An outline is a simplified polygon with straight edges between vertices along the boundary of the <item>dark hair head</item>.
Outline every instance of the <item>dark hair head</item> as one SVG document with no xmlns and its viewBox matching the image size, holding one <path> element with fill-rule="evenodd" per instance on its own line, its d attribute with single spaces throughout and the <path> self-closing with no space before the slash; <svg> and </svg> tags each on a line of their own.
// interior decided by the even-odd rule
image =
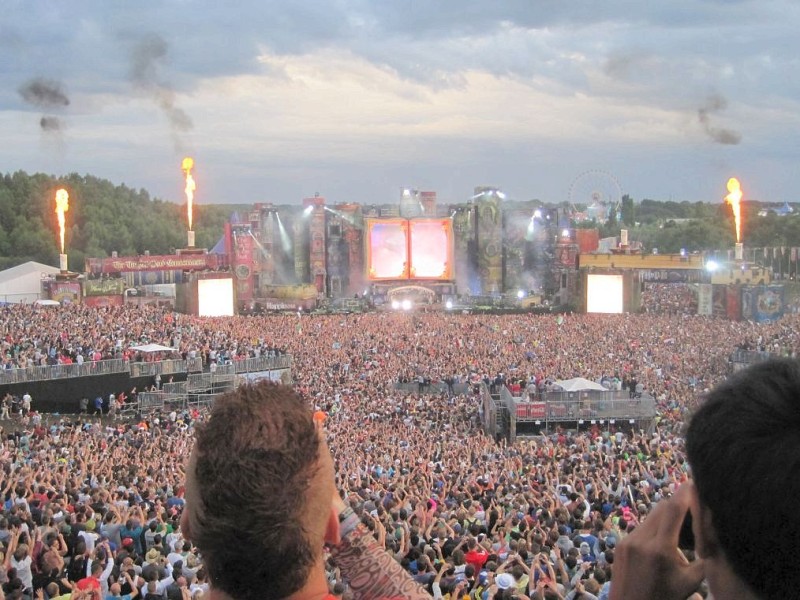
<svg viewBox="0 0 800 600">
<path fill-rule="evenodd" d="M 314 425 L 311 412 L 300 397 L 289 387 L 267 383 L 243 386 L 216 399 L 208 422 L 198 430 L 193 458 L 189 465 L 194 485 L 187 485 L 188 533 L 202 554 L 213 586 L 240 600 L 255 600 L 287 597 L 302 587 L 313 564 L 321 552 L 325 525 L 329 515 L 334 488 L 332 466 L 329 474 L 321 468 L 323 445 Z"/>
<path fill-rule="evenodd" d="M 713 389 L 692 418 L 687 433 L 687 451 L 700 501 L 711 511 L 713 526 L 723 552 L 735 574 L 758 594 L 766 598 L 793 597 L 800 583 L 800 574 L 795 567 L 796 541 L 800 536 L 800 523 L 796 515 L 796 502 L 800 493 L 800 365 L 797 361 L 781 359 L 762 362 L 740 372 Z"/>
</svg>

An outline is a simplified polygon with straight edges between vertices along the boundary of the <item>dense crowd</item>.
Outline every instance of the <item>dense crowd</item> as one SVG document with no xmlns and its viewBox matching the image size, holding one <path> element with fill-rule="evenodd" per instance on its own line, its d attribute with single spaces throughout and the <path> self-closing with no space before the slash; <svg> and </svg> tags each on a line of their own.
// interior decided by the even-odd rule
<svg viewBox="0 0 800 600">
<path fill-rule="evenodd" d="M 201 356 L 207 364 L 278 351 L 292 353 L 294 384 L 314 409 L 326 413 L 325 427 L 335 460 L 339 489 L 386 549 L 435 596 L 482 598 L 490 588 L 498 597 L 585 598 L 607 594 L 616 544 L 689 475 L 680 430 L 687 413 L 700 395 L 727 375 L 729 353 L 739 346 L 795 356 L 798 352 L 800 316 L 760 325 L 679 314 L 613 315 L 492 315 L 388 313 L 199 318 L 151 309 L 11 306 L 0 309 L 0 336 L 5 367 L 118 357 L 136 360 L 132 346 L 150 341 L 175 347 L 175 356 Z M 122 597 L 126 595 L 187 600 L 207 589 L 203 560 L 182 537 L 179 522 L 183 501 L 184 464 L 192 443 L 193 425 L 206 414 L 196 411 L 133 422 L 58 418 L 34 414 L 33 418 L 3 432 L 0 462 L 4 503 L 0 527 L 2 590 L 9 597 Z M 510 444 L 483 435 L 473 393 L 402 394 L 394 384 L 402 378 L 460 382 L 500 376 L 505 380 L 544 381 L 580 376 L 595 380 L 636 380 L 657 400 L 658 424 L 650 431 L 618 431 L 612 428 L 572 431 L 556 430 Z M 329 575 L 334 594 L 348 596 L 347 584 L 331 561 Z"/>
<path fill-rule="evenodd" d="M 659 314 L 694 315 L 698 310 L 698 293 L 696 285 L 677 283 L 647 283 L 642 292 L 642 305 L 645 312 Z"/>
</svg>

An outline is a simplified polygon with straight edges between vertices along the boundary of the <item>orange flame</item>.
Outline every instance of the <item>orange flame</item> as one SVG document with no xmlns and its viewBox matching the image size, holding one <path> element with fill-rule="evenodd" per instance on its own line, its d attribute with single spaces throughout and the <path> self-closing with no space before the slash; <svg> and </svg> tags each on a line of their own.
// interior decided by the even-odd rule
<svg viewBox="0 0 800 600">
<path fill-rule="evenodd" d="M 728 195 L 724 198 L 732 207 L 735 222 L 736 232 L 736 240 L 738 244 L 741 240 L 741 200 L 743 195 L 739 180 L 735 178 L 730 178 L 727 183 Z"/>
<path fill-rule="evenodd" d="M 56 202 L 56 207 L 55 211 L 58 219 L 60 234 L 60 242 L 61 254 L 64 254 L 65 242 L 65 213 L 69 208 L 69 193 L 64 189 L 57 189 L 55 198 Z"/>
<path fill-rule="evenodd" d="M 189 230 L 192 230 L 193 226 L 193 208 L 194 192 L 196 188 L 196 185 L 191 173 L 194 163 L 193 159 L 190 157 L 185 157 L 182 162 L 182 169 L 185 174 L 185 179 L 186 183 L 185 188 L 185 192 L 187 200 L 187 209 Z"/>
</svg>

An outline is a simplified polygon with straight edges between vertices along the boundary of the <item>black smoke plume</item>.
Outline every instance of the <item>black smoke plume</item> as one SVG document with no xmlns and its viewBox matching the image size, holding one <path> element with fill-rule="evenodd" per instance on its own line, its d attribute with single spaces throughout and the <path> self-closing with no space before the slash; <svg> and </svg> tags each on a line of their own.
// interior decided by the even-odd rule
<svg viewBox="0 0 800 600">
<path fill-rule="evenodd" d="M 28 82 L 19 88 L 19 92 L 22 98 L 29 104 L 42 108 L 51 108 L 64 107 L 69 105 L 70 101 L 59 82 L 41 78 L 37 78 Z"/>
<path fill-rule="evenodd" d="M 159 71 L 168 54 L 168 45 L 162 37 L 154 34 L 143 39 L 134 49 L 131 56 L 131 67 L 130 74 L 133 85 L 139 90 L 149 95 L 166 116 L 169 122 L 174 134 L 189 131 L 193 126 L 191 119 L 183 110 L 175 105 L 175 93 L 169 84 L 159 79 Z"/>
<path fill-rule="evenodd" d="M 714 127 L 711 123 L 711 116 L 727 107 L 727 100 L 719 94 L 712 94 L 707 100 L 705 104 L 698 109 L 698 119 L 705 133 L 716 143 L 727 145 L 735 145 L 741 142 L 742 137 L 739 132 L 729 129 Z"/>
<path fill-rule="evenodd" d="M 61 119 L 55 116 L 50 115 L 46 115 L 41 117 L 40 122 L 40 126 L 43 131 L 48 132 L 57 132 L 61 131 L 63 125 Z"/>
</svg>

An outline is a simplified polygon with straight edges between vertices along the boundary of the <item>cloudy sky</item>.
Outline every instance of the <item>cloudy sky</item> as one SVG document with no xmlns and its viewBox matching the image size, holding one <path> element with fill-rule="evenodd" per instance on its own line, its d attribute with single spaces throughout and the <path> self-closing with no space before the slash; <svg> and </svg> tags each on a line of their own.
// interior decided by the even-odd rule
<svg viewBox="0 0 800 600">
<path fill-rule="evenodd" d="M 233 3 L 192 0 L 120 2 L 101 0 L 4 0 L 0 28 L 0 172 L 87 173 L 146 190 L 163 199 L 182 201 L 181 158 L 194 156 L 198 203 L 292 203 L 318 192 L 332 202 L 388 203 L 398 201 L 403 186 L 438 191 L 441 202 L 463 202 L 478 185 L 498 186 L 511 198 L 585 202 L 592 190 L 613 196 L 617 186 L 637 199 L 722 201 L 728 176 L 739 176 L 747 197 L 769 201 L 800 201 L 800 4 L 791 0 L 721 1 L 675 0 L 670 2 L 495 0 L 244 0 Z"/>
</svg>

